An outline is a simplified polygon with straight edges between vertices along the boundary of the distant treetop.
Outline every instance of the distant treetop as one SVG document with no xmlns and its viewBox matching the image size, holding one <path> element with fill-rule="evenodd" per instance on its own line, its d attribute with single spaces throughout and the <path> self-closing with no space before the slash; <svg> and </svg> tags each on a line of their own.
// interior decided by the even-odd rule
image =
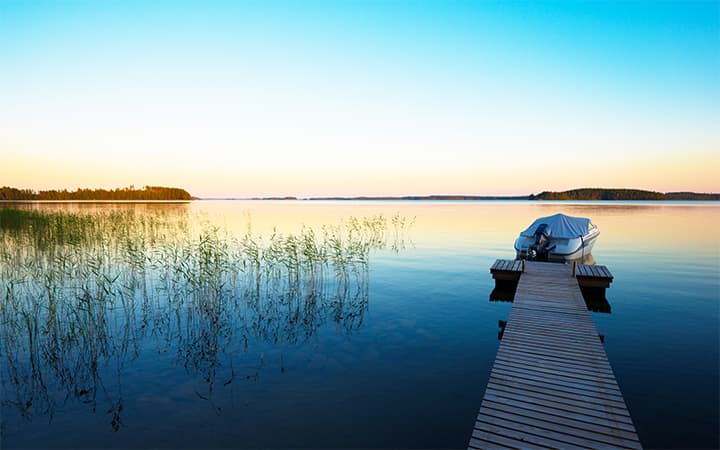
<svg viewBox="0 0 720 450">
<path fill-rule="evenodd" d="M 192 200 L 193 198 L 188 192 L 183 189 L 171 187 L 151 186 L 146 186 L 142 189 L 135 189 L 134 187 L 120 188 L 108 190 L 104 189 L 82 189 L 78 188 L 76 191 L 58 190 L 35 191 L 30 189 L 19 189 L 5 186 L 0 189 L 0 201 L 25 200 L 164 200 L 168 201 L 185 200 Z"/>
</svg>

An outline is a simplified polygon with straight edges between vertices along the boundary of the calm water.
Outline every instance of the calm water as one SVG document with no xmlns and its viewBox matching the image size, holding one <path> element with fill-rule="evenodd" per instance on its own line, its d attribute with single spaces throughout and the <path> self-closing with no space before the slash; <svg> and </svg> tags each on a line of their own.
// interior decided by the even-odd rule
<svg viewBox="0 0 720 450">
<path fill-rule="evenodd" d="M 35 209 L 84 211 L 129 209 L 179 220 L 190 235 L 212 224 L 239 237 L 251 227 L 255 234 L 292 233 L 379 214 L 414 218 L 414 225 L 398 236 L 389 228 L 385 245 L 373 246 L 366 265 L 350 270 L 346 285 L 331 270 L 322 281 L 325 287 L 318 299 L 298 301 L 280 288 L 262 288 L 259 298 L 239 295 L 223 304 L 219 319 L 192 311 L 182 292 L 159 290 L 162 269 L 147 269 L 147 284 L 134 286 L 137 292 L 151 290 L 142 305 L 122 308 L 117 298 L 102 320 L 102 346 L 94 334 L 79 330 L 63 342 L 62 359 L 50 350 L 47 324 L 32 325 L 32 314 L 13 322 L 38 331 L 33 336 L 15 333 L 23 352 L 2 345 L 2 448 L 212 448 L 245 447 L 465 448 L 497 349 L 498 320 L 506 319 L 511 303 L 488 301 L 494 285 L 488 270 L 495 258 L 513 258 L 512 244 L 516 235 L 537 217 L 560 212 L 592 218 L 602 233 L 593 253 L 597 263 L 607 265 L 616 277 L 607 294 L 612 313 L 592 313 L 643 444 L 650 448 L 718 448 L 718 369 L 720 277 L 720 207 L 710 204 L 626 203 L 427 202 L 233 202 L 163 205 L 154 204 L 32 205 Z M 29 249 L 11 249 L 19 260 L 3 264 L 27 264 Z M 48 300 L 37 294 L 37 317 L 44 317 Z M 240 278 L 234 291 L 247 291 Z M 102 287 L 94 286 L 93 295 L 102 295 Z M 120 265 L 111 255 L 104 261 Z"/>
</svg>

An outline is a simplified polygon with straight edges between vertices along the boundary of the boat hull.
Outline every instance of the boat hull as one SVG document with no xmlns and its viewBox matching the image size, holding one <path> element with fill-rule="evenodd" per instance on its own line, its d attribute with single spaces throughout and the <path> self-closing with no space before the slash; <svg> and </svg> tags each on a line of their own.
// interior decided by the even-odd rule
<svg viewBox="0 0 720 450">
<path fill-rule="evenodd" d="M 563 262 L 581 260 L 585 259 L 591 252 L 593 247 L 599 236 L 599 230 L 596 229 L 584 236 L 570 239 L 551 239 L 549 246 L 555 248 L 547 253 L 547 260 L 553 262 Z M 534 239 L 520 236 L 515 243 L 516 259 L 526 259 L 528 250 Z"/>
</svg>

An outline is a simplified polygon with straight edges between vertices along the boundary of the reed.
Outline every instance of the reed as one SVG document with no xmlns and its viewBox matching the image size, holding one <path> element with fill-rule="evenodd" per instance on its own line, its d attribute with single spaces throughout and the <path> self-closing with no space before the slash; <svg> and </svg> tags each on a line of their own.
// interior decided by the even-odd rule
<svg viewBox="0 0 720 450">
<path fill-rule="evenodd" d="M 151 341 L 176 357 L 176 363 L 206 386 L 198 395 L 211 401 L 218 373 L 234 377 L 234 358 L 249 358 L 251 342 L 291 345 L 307 342 L 324 324 L 331 323 L 348 334 L 360 329 L 368 303 L 369 265 L 371 251 L 386 248 L 401 249 L 411 222 L 399 216 L 351 218 L 317 229 L 305 227 L 295 234 L 272 233 L 267 237 L 253 234 L 250 226 L 241 238 L 208 223 L 194 229 L 197 219 L 155 212 L 103 211 L 84 213 L 30 211 L 0 207 L 0 351 L 3 362 L 3 405 L 15 407 L 23 417 L 50 416 L 63 402 L 76 401 L 107 409 L 114 430 L 121 429 L 123 404 L 120 379 L 124 367 L 140 356 L 144 342 Z M 243 352 L 235 352 L 238 343 L 243 343 Z"/>
</svg>

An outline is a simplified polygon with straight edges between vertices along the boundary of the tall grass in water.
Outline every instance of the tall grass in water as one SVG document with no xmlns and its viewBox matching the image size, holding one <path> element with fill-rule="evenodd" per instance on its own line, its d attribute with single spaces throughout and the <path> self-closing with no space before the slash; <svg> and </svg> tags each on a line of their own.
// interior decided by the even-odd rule
<svg viewBox="0 0 720 450">
<path fill-rule="evenodd" d="M 241 342 L 243 351 L 248 353 L 253 342 L 290 345 L 307 341 L 325 324 L 334 323 L 341 332 L 352 333 L 360 328 L 368 302 L 368 267 L 370 251 L 388 246 L 396 251 L 402 248 L 410 222 L 399 216 L 355 218 L 319 229 L 305 228 L 294 234 L 273 233 L 265 238 L 250 231 L 239 237 L 207 224 L 195 233 L 184 216 L 114 211 L 89 214 L 48 213 L 2 208 L 0 212 L 0 349 L 3 362 L 3 406 L 15 407 L 22 416 L 52 415 L 59 405 L 72 400 L 107 409 L 113 429 L 121 429 L 122 391 L 120 379 L 124 366 L 140 356 L 144 345 L 152 344 L 175 355 L 178 364 L 204 385 L 196 394 L 211 401 L 218 372 L 233 367 L 234 350 Z M 118 375 L 115 384 L 107 380 L 109 372 Z M 232 381 L 236 370 L 232 370 L 226 384 Z"/>
</svg>

